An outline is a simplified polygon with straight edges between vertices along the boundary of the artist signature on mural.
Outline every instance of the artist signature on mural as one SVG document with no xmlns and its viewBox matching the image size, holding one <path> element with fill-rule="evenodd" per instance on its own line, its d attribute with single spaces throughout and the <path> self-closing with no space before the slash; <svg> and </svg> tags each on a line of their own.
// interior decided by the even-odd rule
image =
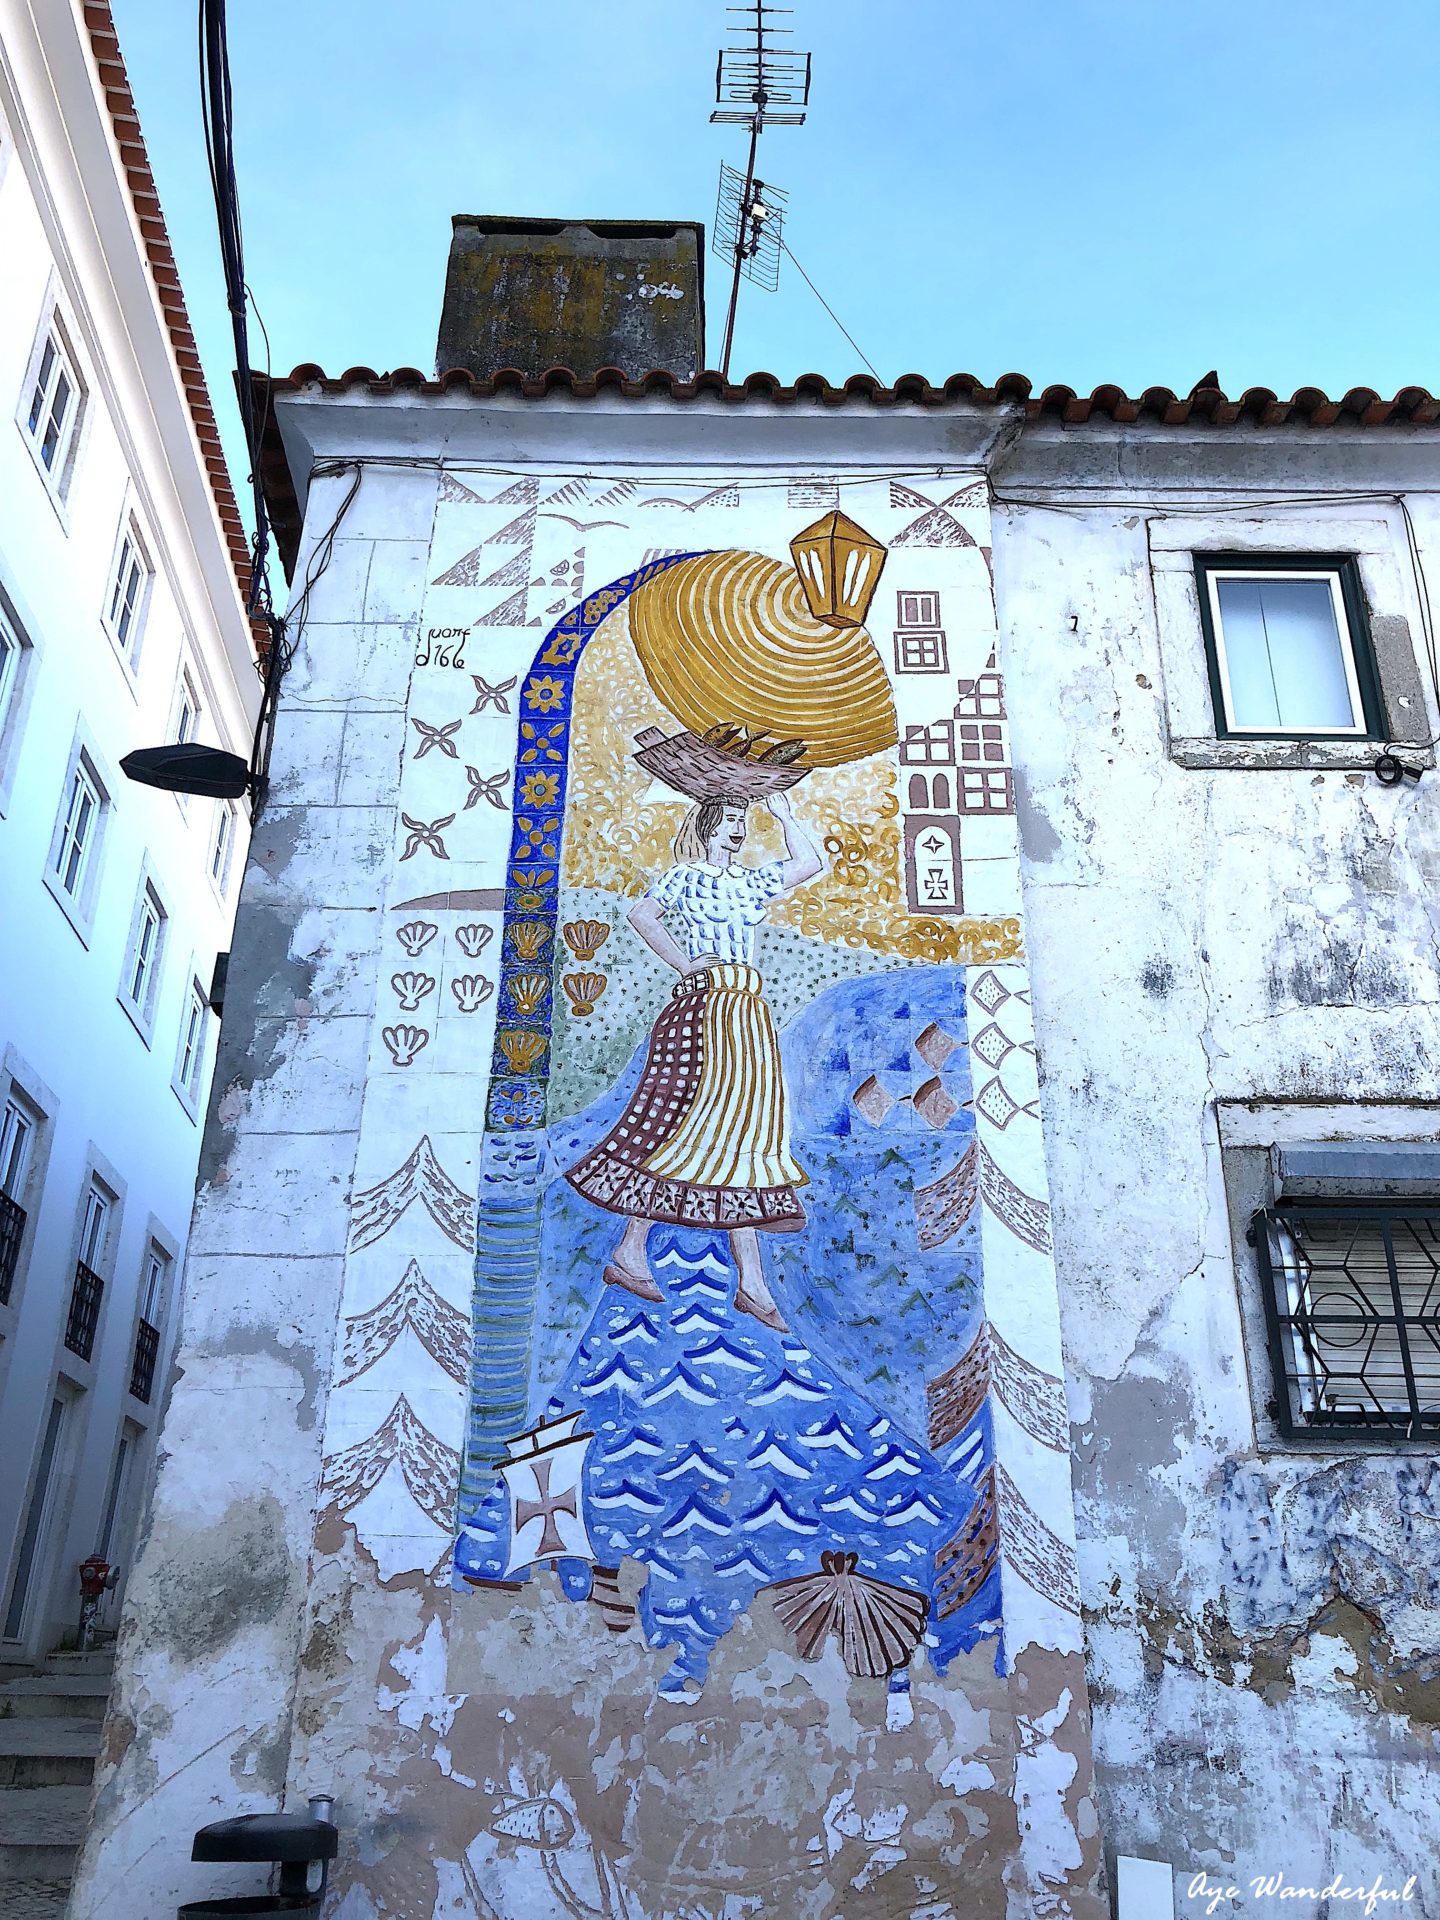
<svg viewBox="0 0 1440 1920">
<path fill-rule="evenodd" d="M 1248 1895 L 1257 1900 L 1304 1900 L 1308 1902 L 1355 1902 L 1360 1915 L 1371 1916 L 1384 1904 L 1408 1903 L 1414 1900 L 1418 1876 L 1412 1874 L 1401 1884 L 1388 1884 L 1383 1875 L 1377 1875 L 1369 1885 L 1350 1884 L 1340 1872 L 1323 1886 L 1294 1883 L 1282 1872 L 1252 1876 L 1241 1886 L 1214 1879 L 1202 1870 L 1192 1874 L 1186 1889 L 1188 1899 L 1203 1902 L 1206 1915 L 1215 1914 L 1223 1901 L 1236 1901 Z"/>
</svg>

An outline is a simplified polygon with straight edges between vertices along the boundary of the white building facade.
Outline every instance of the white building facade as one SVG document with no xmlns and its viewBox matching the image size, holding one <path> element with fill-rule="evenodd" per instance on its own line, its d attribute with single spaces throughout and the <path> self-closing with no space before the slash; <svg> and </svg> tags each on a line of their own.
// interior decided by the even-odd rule
<svg viewBox="0 0 1440 1920">
<path fill-rule="evenodd" d="M 249 826 L 244 804 L 180 797 L 127 782 L 119 762 L 132 749 L 192 738 L 247 755 L 258 698 L 255 652 L 236 577 L 246 551 L 107 7 L 34 7 L 5 0 L 0 16 L 0 721 L 0 1313 L 0 1662 L 33 1662 L 77 1630 L 80 1562 L 95 1553 L 125 1572 L 153 1468 L 155 1433 L 168 1373 L 217 1016 L 211 1004 L 216 958 L 226 951 Z"/>
<path fill-rule="evenodd" d="M 253 1018 L 227 1024 L 192 1240 L 184 1342 L 151 1524 L 130 1595 L 100 1790 L 71 1911 L 259 1894 L 264 1868 L 192 1864 L 187 1836 L 206 1821 L 333 1796 L 340 1849 L 324 1911 L 333 1918 L 632 1916 L 632 1920 L 1099 1920 L 1352 1911 L 1440 1912 L 1433 1848 L 1436 1473 L 1437 1020 L 1433 581 L 1440 563 L 1440 405 L 1429 396 L 1030 395 L 1023 382 L 723 384 L 717 376 L 318 374 L 275 381 L 270 491 L 308 607 L 277 724 L 273 795 L 248 865 L 233 965 Z M 642 898 L 725 881 L 713 838 L 682 855 L 684 770 L 741 724 L 805 738 L 792 809 L 821 869 L 754 808 L 752 906 L 723 962 L 657 963 Z M 705 1180 L 674 1149 L 706 1050 L 726 1057 L 725 994 L 744 995 L 745 1060 L 784 1082 L 798 1180 Z M 733 1149 L 764 1078 L 734 1070 L 704 1145 Z M 739 1229 L 768 1204 L 791 1219 L 749 1264 Z"/>
</svg>

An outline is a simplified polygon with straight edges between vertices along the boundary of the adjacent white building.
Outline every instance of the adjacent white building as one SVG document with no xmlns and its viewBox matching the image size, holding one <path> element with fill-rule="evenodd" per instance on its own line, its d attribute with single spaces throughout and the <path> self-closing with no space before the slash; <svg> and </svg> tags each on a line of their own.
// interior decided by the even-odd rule
<svg viewBox="0 0 1440 1920">
<path fill-rule="evenodd" d="M 195 738 L 247 755 L 259 693 L 254 647 L 237 582 L 246 548 L 107 6 L 0 4 L 0 741 L 0 1583 L 0 1663 L 36 1659 L 76 1628 L 79 1562 L 95 1553 L 125 1569 L 148 1479 L 167 1369 L 217 1021 L 211 998 L 217 956 L 226 950 L 248 825 L 241 805 L 158 792 L 126 781 L 119 762 L 132 748 Z"/>
</svg>

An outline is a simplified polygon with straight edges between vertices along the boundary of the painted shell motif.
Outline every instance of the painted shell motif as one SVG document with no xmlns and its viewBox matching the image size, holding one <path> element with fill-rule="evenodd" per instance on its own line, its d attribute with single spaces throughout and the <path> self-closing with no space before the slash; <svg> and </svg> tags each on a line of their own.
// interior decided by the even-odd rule
<svg viewBox="0 0 1440 1920">
<path fill-rule="evenodd" d="M 563 975 L 563 986 L 577 1017 L 586 1017 L 592 1013 L 597 1002 L 604 992 L 607 984 L 607 977 L 603 972 L 582 971 Z"/>
<path fill-rule="evenodd" d="M 523 1029 L 505 1029 L 498 1034 L 499 1044 L 513 1071 L 524 1074 L 536 1065 L 545 1051 L 546 1042 L 543 1034 Z"/>
<path fill-rule="evenodd" d="M 515 974 L 508 983 L 511 1000 L 516 1010 L 523 1016 L 532 1015 L 543 1004 L 550 987 L 549 975 L 538 972 Z"/>
<path fill-rule="evenodd" d="M 541 921 L 522 921 L 513 925 L 510 931 L 510 939 L 515 954 L 522 959 L 532 961 L 537 959 L 551 939 L 551 928 Z"/>
<path fill-rule="evenodd" d="M 563 937 L 578 961 L 585 962 L 590 961 L 609 937 L 610 931 L 608 924 L 595 920 L 578 920 L 564 924 Z"/>
<path fill-rule="evenodd" d="M 777 1617 L 794 1635 L 802 1659 L 819 1659 L 828 1635 L 836 1633 L 845 1667 L 854 1676 L 878 1678 L 905 1666 L 921 1638 L 929 1608 L 927 1597 L 856 1572 L 856 1554 L 828 1552 L 821 1554 L 821 1572 L 775 1583 L 769 1588 Z"/>
</svg>

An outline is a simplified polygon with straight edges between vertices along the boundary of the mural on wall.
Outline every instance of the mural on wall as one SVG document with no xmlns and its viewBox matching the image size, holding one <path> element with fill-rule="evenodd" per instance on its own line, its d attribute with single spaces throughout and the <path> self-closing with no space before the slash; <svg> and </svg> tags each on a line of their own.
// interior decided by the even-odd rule
<svg viewBox="0 0 1440 1920">
<path fill-rule="evenodd" d="M 425 1596 L 379 1683 L 380 1727 L 396 1721 L 383 1772 L 432 1838 L 423 1879 L 474 1911 L 615 1916 L 763 1914 L 771 1882 L 805 1920 L 829 1920 L 834 1901 L 952 1920 L 934 1873 L 1049 1889 L 1037 1913 L 1080 1913 L 1094 1852 L 1077 1825 L 1088 1772 L 1066 1745 L 1083 1692 L 1064 1408 L 1002 679 L 996 662 L 984 486 L 802 477 L 776 485 L 444 475 L 411 684 L 346 1278 L 341 1367 L 327 1406 L 325 1543 L 349 1528 L 386 1594 Z M 703 1744 L 651 1748 L 679 1713 Z M 392 1868 L 374 1864 L 363 1883 L 385 1902 Z M 672 1832 L 694 1858 L 670 1887 Z M 379 1911 L 432 1911 L 414 1888 Z M 830 1729 L 809 1728 L 789 1671 Z M 576 1690 L 593 1671 L 601 1692 L 583 1711 Z"/>
<path fill-rule="evenodd" d="M 808 1658 L 834 1633 L 851 1673 L 888 1683 L 890 1716 L 904 1712 L 910 1661 L 920 1648 L 936 1670 L 1002 1624 L 988 1396 L 947 1395 L 944 1376 L 974 1347 L 984 1322 L 974 1105 L 964 973 L 924 962 L 947 938 L 900 903 L 891 683 L 864 623 L 886 567 L 884 547 L 835 509 L 793 536 L 789 563 L 751 551 L 665 556 L 565 611 L 518 686 L 520 751 L 480 1214 L 474 1376 L 456 1573 L 466 1587 L 506 1587 L 549 1563 L 569 1595 L 676 1655 L 661 1690 L 682 1693 L 703 1684 L 711 1649 L 763 1591 Z M 619 1598 L 625 1561 L 644 1569 L 636 1598 Z"/>
</svg>

